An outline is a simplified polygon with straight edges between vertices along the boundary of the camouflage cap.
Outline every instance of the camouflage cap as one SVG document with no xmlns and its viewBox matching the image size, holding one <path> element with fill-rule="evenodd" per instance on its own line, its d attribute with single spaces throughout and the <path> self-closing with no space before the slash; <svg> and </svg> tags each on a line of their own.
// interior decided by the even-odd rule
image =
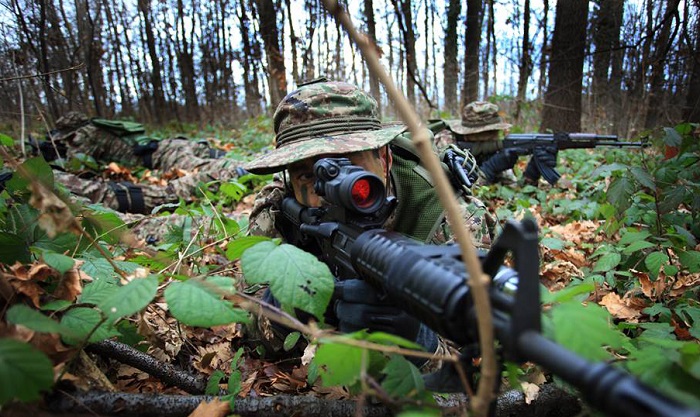
<svg viewBox="0 0 700 417">
<path fill-rule="evenodd" d="M 83 113 L 76 111 L 70 111 L 61 117 L 56 121 L 56 128 L 60 130 L 70 130 L 75 129 L 84 125 L 89 122 L 89 118 Z"/>
<path fill-rule="evenodd" d="M 468 104 L 462 109 L 462 120 L 447 120 L 446 122 L 451 130 L 455 133 L 463 135 L 473 134 L 487 131 L 502 130 L 510 128 L 512 124 L 504 123 L 498 113 L 499 109 L 497 105 L 487 102 L 476 101 Z"/>
<path fill-rule="evenodd" d="M 283 170 L 290 164 L 309 158 L 324 155 L 343 154 L 380 148 L 388 143 L 406 128 L 399 126 L 382 128 L 379 118 L 378 106 L 374 99 L 353 85 L 341 82 L 333 82 L 323 79 L 301 85 L 297 90 L 287 95 L 278 106 L 273 118 L 275 133 L 275 149 L 255 159 L 243 167 L 254 174 L 266 174 Z"/>
</svg>

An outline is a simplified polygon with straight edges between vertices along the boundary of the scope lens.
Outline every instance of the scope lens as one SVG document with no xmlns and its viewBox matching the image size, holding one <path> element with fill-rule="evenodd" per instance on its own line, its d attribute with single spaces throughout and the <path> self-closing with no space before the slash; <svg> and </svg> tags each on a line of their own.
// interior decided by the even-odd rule
<svg viewBox="0 0 700 417">
<path fill-rule="evenodd" d="M 375 202 L 375 198 L 373 198 L 373 195 L 370 182 L 367 179 L 361 178 L 352 185 L 351 194 L 353 201 L 358 207 L 362 208 L 366 208 L 370 206 Z"/>
</svg>

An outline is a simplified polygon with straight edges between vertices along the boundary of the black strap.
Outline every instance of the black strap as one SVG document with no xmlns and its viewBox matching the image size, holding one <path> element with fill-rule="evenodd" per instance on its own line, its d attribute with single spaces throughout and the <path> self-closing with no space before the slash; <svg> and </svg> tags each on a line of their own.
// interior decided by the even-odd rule
<svg viewBox="0 0 700 417">
<path fill-rule="evenodd" d="M 152 154 L 157 150 L 159 142 L 156 140 L 152 140 L 147 143 L 142 145 L 138 144 L 134 145 L 133 149 L 134 155 L 142 157 L 142 163 L 146 168 L 153 169 Z"/>
<path fill-rule="evenodd" d="M 109 184 L 116 196 L 118 204 L 118 211 L 128 213 L 134 213 L 145 214 L 145 203 L 142 188 L 129 182 L 110 182 Z"/>
</svg>

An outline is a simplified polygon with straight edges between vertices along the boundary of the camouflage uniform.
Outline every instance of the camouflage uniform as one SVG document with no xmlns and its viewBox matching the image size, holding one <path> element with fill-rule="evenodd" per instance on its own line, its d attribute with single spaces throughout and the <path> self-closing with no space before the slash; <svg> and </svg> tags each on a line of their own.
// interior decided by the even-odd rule
<svg viewBox="0 0 700 417">
<path fill-rule="evenodd" d="M 166 172 L 176 169 L 184 171 L 185 175 L 171 181 L 164 187 L 153 185 L 136 185 L 102 180 L 93 178 L 85 179 L 66 172 L 56 172 L 56 179 L 73 193 L 96 203 L 101 203 L 116 210 L 130 212 L 149 212 L 155 207 L 161 204 L 177 202 L 179 198 L 190 200 L 197 194 L 198 186 L 214 181 L 226 181 L 237 177 L 242 173 L 237 161 L 224 158 L 216 159 L 212 158 L 212 149 L 205 143 L 201 143 L 181 138 L 166 139 L 155 142 L 144 136 L 134 137 L 119 137 L 108 130 L 98 127 L 83 114 L 76 112 L 70 112 L 57 121 L 57 130 L 52 132 L 52 139 L 66 147 L 66 157 L 70 158 L 82 154 L 91 156 L 102 165 L 114 161 L 129 167 L 143 165 L 145 161 L 144 154 L 136 155 L 134 151 L 137 140 L 146 139 L 153 147 L 152 152 L 147 152 L 147 161 L 151 168 Z M 139 191 L 142 197 L 144 208 L 134 211 L 136 205 L 129 201 L 133 193 Z M 116 196 L 120 193 L 130 203 L 125 207 Z"/>
<path fill-rule="evenodd" d="M 446 120 L 447 128 L 437 133 L 435 137 L 436 146 L 440 151 L 451 145 L 456 145 L 457 141 L 469 143 L 469 149 L 480 165 L 491 156 L 502 149 L 499 133 L 510 128 L 510 124 L 504 123 L 498 113 L 498 106 L 488 102 L 477 102 L 468 103 L 462 110 L 461 120 Z M 503 183 L 513 183 L 517 181 L 511 169 L 496 174 L 496 181 Z M 476 185 L 483 185 L 492 182 L 481 175 Z"/>
<path fill-rule="evenodd" d="M 375 149 L 389 145 L 391 150 L 401 140 L 405 140 L 402 125 L 381 128 L 376 101 L 350 84 L 331 82 L 319 82 L 303 86 L 288 95 L 278 107 L 274 117 L 274 124 L 276 135 L 276 149 L 245 165 L 245 169 L 254 173 L 271 173 L 281 171 L 293 163 L 323 155 L 335 155 Z M 281 237 L 274 224 L 281 202 L 285 195 L 285 186 L 279 175 L 273 182 L 262 189 L 257 195 L 249 222 L 249 234 Z M 473 197 L 460 198 L 465 221 L 472 233 L 476 247 L 487 249 L 490 245 L 494 223 L 481 202 Z M 428 235 L 412 236 L 429 243 L 441 244 L 451 240 L 452 236 L 443 211 L 436 199 L 432 207 L 418 207 L 414 217 L 420 221 L 422 214 L 435 209 L 439 212 L 437 227 L 433 227 Z M 398 204 L 396 213 L 407 213 L 401 210 L 401 205 L 412 203 L 401 199 L 407 191 L 398 187 L 407 171 L 399 173 L 397 159 L 399 155 L 394 151 L 394 163 L 391 168 L 389 192 L 397 196 Z M 283 337 L 265 318 L 258 323 L 258 331 L 273 349 L 280 349 Z M 388 220 L 384 227 L 390 230 L 398 230 L 407 225 L 405 216 L 397 215 Z M 441 340 L 436 353 L 446 353 L 447 345 Z M 408 175 L 413 175 L 420 167 L 416 166 Z M 438 364 L 431 362 L 429 368 L 433 368 Z M 430 184 L 430 192 L 436 193 Z M 432 181 L 424 176 L 425 181 Z"/>
</svg>

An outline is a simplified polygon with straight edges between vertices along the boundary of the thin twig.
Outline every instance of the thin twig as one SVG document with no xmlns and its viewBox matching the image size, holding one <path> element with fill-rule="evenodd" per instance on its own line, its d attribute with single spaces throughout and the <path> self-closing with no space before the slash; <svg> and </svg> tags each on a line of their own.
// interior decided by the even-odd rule
<svg viewBox="0 0 700 417">
<path fill-rule="evenodd" d="M 18 75 L 14 77 L 0 78 L 0 82 L 12 81 L 16 80 L 27 79 L 32 78 L 43 77 L 47 75 L 51 75 L 64 72 L 78 70 L 84 68 L 86 64 L 82 63 L 75 66 L 63 69 L 57 70 L 41 73 L 29 75 L 25 75 L 21 76 Z"/>
<path fill-rule="evenodd" d="M 408 127 L 421 158 L 433 178 L 440 201 L 445 208 L 448 220 L 462 251 L 462 257 L 468 273 L 471 278 L 468 283 L 472 291 L 472 296 L 477 313 L 479 340 L 482 357 L 481 374 L 477 395 L 471 402 L 472 409 L 477 416 L 487 415 L 489 405 L 494 396 L 493 387 L 498 376 L 494 345 L 490 302 L 487 291 L 490 278 L 482 271 L 470 233 L 463 222 L 460 209 L 457 203 L 455 195 L 437 157 L 432 150 L 429 139 L 430 135 L 428 130 L 402 93 L 397 89 L 392 80 L 380 63 L 375 46 L 368 37 L 357 32 L 348 14 L 341 8 L 336 0 L 323 0 L 325 7 L 340 22 L 361 51 L 370 71 L 378 77 L 396 106 L 399 114 Z"/>
</svg>

